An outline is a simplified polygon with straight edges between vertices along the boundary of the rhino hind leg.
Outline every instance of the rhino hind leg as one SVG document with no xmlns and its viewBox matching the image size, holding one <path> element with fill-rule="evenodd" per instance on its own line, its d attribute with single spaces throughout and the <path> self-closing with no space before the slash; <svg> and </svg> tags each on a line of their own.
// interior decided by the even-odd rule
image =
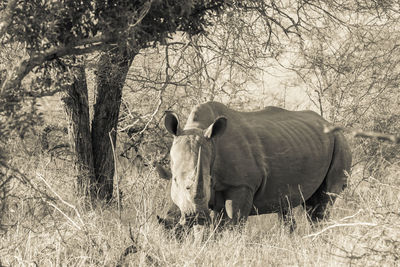
<svg viewBox="0 0 400 267">
<path fill-rule="evenodd" d="M 327 191 L 326 180 L 323 181 L 323 182 L 314 194 L 308 199 L 307 199 L 303 205 L 311 222 L 318 222 L 322 220 L 328 216 L 327 207 L 329 203 L 333 204 L 335 200 L 336 196 L 331 196 L 326 193 Z"/>
<path fill-rule="evenodd" d="M 341 133 L 335 133 L 335 143 L 332 161 L 325 178 L 323 182 L 314 194 L 308 199 L 307 199 L 303 205 L 305 207 L 311 221 L 313 222 L 317 222 L 324 219 L 328 216 L 327 208 L 329 204 L 333 205 L 338 194 L 342 192 L 347 187 L 347 177 L 346 172 L 349 173 L 350 171 L 352 161 L 350 149 L 344 137 Z"/>
</svg>

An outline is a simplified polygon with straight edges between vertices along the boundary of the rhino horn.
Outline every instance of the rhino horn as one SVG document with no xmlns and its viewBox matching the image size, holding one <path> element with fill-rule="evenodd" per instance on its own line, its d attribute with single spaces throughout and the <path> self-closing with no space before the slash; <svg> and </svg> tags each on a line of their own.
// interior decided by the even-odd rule
<svg viewBox="0 0 400 267">
<path fill-rule="evenodd" d="M 204 182 L 203 178 L 202 161 L 202 154 L 201 152 L 202 150 L 200 146 L 199 150 L 197 164 L 197 171 L 194 182 L 193 188 L 192 188 L 194 196 L 194 200 L 202 200 L 204 197 Z"/>
</svg>

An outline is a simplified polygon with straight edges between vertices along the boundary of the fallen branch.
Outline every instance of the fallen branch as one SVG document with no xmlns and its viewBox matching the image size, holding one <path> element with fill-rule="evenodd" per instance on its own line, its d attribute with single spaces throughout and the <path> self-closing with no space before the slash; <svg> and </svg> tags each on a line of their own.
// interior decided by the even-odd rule
<svg viewBox="0 0 400 267">
<path fill-rule="evenodd" d="M 388 141 L 395 144 L 400 144 L 400 137 L 395 135 L 382 133 L 373 131 L 365 131 L 361 129 L 355 129 L 347 127 L 335 126 L 325 126 L 324 129 L 324 133 L 327 133 L 340 131 L 344 131 L 348 132 L 355 137 L 369 138 L 374 139 L 385 141 Z"/>
<path fill-rule="evenodd" d="M 361 222 L 357 222 L 355 223 L 344 223 L 331 225 L 316 233 L 310 234 L 303 237 L 304 238 L 313 237 L 312 240 L 315 240 L 317 236 L 331 229 L 339 227 L 344 227 L 361 226 L 375 226 L 379 225 L 375 223 Z"/>
<path fill-rule="evenodd" d="M 84 223 L 81 217 L 79 212 L 75 206 L 69 203 L 62 198 L 50 185 L 41 174 L 37 173 L 37 177 L 44 182 L 44 183 L 55 196 L 64 204 L 70 208 L 73 209 L 76 215 L 79 220 L 80 225 L 76 222 L 53 203 L 49 202 L 51 201 L 46 201 L 47 203 L 58 211 L 65 217 L 79 230 L 81 230 Z"/>
</svg>

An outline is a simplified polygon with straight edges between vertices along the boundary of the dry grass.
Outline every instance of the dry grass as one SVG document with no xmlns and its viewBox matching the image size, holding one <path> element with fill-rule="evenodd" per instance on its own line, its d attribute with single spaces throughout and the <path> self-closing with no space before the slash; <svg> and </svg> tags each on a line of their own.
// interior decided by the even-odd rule
<svg viewBox="0 0 400 267">
<path fill-rule="evenodd" d="M 123 266 L 387 266 L 399 266 L 400 248 L 400 193 L 400 164 L 393 164 L 383 170 L 379 170 L 379 176 L 366 175 L 362 166 L 354 168 L 348 187 L 331 210 L 331 218 L 319 225 L 310 226 L 302 209 L 297 208 L 295 213 L 298 224 L 296 231 L 290 234 L 281 226 L 275 214 L 251 217 L 243 229 L 225 230 L 219 233 L 209 233 L 204 242 L 197 242 L 191 233 L 180 242 L 163 230 L 156 221 L 155 214 L 165 208 L 164 198 L 165 182 L 158 179 L 153 169 L 145 169 L 139 172 L 132 166 L 120 171 L 122 194 L 122 209 L 120 214 L 116 204 L 85 210 L 80 207 L 79 201 L 73 197 L 73 174 L 68 161 L 54 158 L 40 151 L 34 151 L 29 155 L 19 148 L 24 144 L 14 144 L 15 156 L 13 160 L 30 179 L 31 184 L 24 184 L 17 180 L 14 181 L 8 212 L 3 215 L 3 222 L 9 224 L 8 230 L 0 234 L 0 266 L 115 266 L 119 264 Z M 136 253 L 128 252 L 122 256 L 128 247 L 132 246 L 136 249 Z"/>
</svg>

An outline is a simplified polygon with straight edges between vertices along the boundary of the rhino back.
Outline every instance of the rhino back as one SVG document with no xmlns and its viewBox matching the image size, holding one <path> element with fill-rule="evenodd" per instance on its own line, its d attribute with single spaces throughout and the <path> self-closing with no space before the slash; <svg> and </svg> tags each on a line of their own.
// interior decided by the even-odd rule
<svg viewBox="0 0 400 267">
<path fill-rule="evenodd" d="M 314 193 L 323 181 L 327 173 L 332 160 L 334 145 L 334 138 L 332 134 L 325 134 L 322 129 L 327 122 L 318 115 L 311 112 L 293 112 L 287 111 L 277 116 L 271 116 L 267 126 L 258 131 L 261 137 L 260 142 L 264 152 L 259 156 L 265 156 L 267 164 L 267 176 L 263 179 L 261 184 L 257 189 L 254 201 L 255 206 L 263 213 L 278 209 L 283 196 L 288 196 L 291 201 L 291 205 L 297 206 L 302 200 L 307 199 Z"/>
</svg>

